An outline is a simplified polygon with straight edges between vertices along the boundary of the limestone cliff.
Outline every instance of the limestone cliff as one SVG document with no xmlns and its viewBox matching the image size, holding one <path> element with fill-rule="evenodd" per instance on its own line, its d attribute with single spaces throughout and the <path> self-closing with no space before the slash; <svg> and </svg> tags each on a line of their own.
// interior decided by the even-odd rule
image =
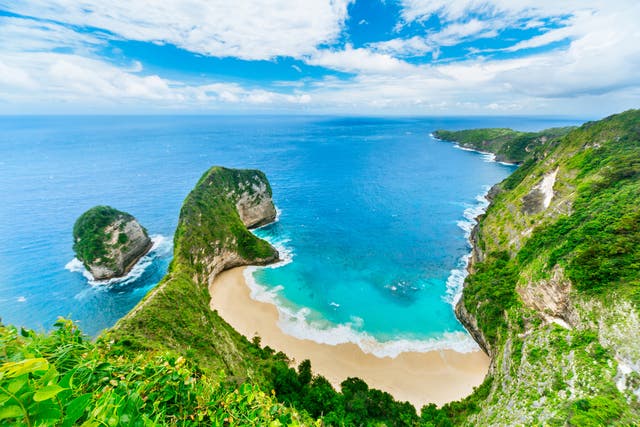
<svg viewBox="0 0 640 427">
<path fill-rule="evenodd" d="M 224 371 L 228 377 L 238 379 L 261 374 L 256 368 L 250 343 L 209 308 L 208 286 L 219 272 L 237 266 L 267 264 L 278 260 L 278 253 L 270 244 L 251 233 L 247 228 L 263 225 L 273 221 L 276 215 L 270 186 L 265 175 L 258 170 L 241 170 L 213 167 L 204 174 L 184 201 L 174 238 L 174 258 L 167 275 L 131 312 L 117 323 L 112 333 L 123 340 L 147 348 L 169 349 L 190 355 L 203 366 L 215 372 Z"/>
<path fill-rule="evenodd" d="M 109 279 L 126 275 L 140 258 L 146 254 L 152 247 L 152 243 L 146 231 L 132 215 L 107 206 L 95 206 L 80 216 L 74 226 L 74 248 L 77 257 L 85 266 L 95 279 L 100 280 Z"/>
<path fill-rule="evenodd" d="M 640 291 L 638 287 L 640 250 L 640 214 L 637 209 L 640 193 L 640 111 L 633 110 L 595 122 L 588 123 L 559 139 L 541 142 L 522 155 L 523 166 L 492 190 L 492 202 L 471 236 L 473 250 L 469 272 L 456 314 L 492 360 L 489 374 L 483 386 L 458 406 L 454 418 L 457 423 L 468 425 L 588 425 L 634 424 L 640 419 Z"/>
</svg>

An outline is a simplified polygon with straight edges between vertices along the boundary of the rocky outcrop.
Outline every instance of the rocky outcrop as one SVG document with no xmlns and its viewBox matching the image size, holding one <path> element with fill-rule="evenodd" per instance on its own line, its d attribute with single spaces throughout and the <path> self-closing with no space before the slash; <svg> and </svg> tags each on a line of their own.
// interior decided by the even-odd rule
<svg viewBox="0 0 640 427">
<path fill-rule="evenodd" d="M 572 324 L 579 323 L 575 313 L 570 304 L 571 282 L 565 278 L 562 268 L 556 265 L 550 278 L 533 283 L 528 283 L 523 287 L 518 288 L 517 291 L 525 305 L 537 311 L 544 318 L 548 321 L 553 322 L 567 328 Z"/>
<path fill-rule="evenodd" d="M 260 227 L 275 221 L 277 213 L 270 193 L 265 182 L 254 183 L 244 184 L 239 188 L 244 192 L 237 198 L 236 207 L 240 218 L 247 228 L 253 228 Z"/>
<path fill-rule="evenodd" d="M 455 313 L 457 317 L 466 329 L 486 354 L 490 357 L 492 357 L 492 349 L 478 325 L 477 320 L 474 316 L 469 313 L 465 306 L 464 300 L 464 296 L 462 296 L 457 303 L 455 307 Z"/>
<path fill-rule="evenodd" d="M 152 247 L 152 242 L 146 231 L 132 215 L 107 206 L 98 206 L 89 210 L 79 217 L 74 227 L 74 248 L 77 257 L 97 281 L 125 276 L 130 271 L 140 258 L 146 254 Z"/>
<path fill-rule="evenodd" d="M 553 189 L 558 171 L 557 169 L 545 175 L 539 183 L 533 187 L 529 193 L 523 197 L 522 210 L 524 214 L 534 214 L 543 211 L 549 207 L 554 195 Z"/>
</svg>

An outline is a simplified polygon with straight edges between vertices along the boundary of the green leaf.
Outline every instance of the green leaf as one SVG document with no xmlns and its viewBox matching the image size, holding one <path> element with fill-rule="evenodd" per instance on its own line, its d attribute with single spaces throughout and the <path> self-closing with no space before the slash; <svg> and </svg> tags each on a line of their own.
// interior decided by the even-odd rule
<svg viewBox="0 0 640 427">
<path fill-rule="evenodd" d="M 25 375 L 16 378 L 9 382 L 7 388 L 10 393 L 15 395 L 27 382 L 27 376 Z"/>
<path fill-rule="evenodd" d="M 34 358 L 16 362 L 12 362 L 4 363 L 0 368 L 0 372 L 5 373 L 7 377 L 13 377 L 23 375 L 29 373 L 40 371 L 44 371 L 48 370 L 49 364 L 47 360 L 43 358 Z"/>
<path fill-rule="evenodd" d="M 92 397 L 92 393 L 88 393 L 80 396 L 71 401 L 65 408 L 66 415 L 63 421 L 63 426 L 71 426 L 75 424 L 78 419 L 82 416 Z"/>
<path fill-rule="evenodd" d="M 65 388 L 72 388 L 71 380 L 76 370 L 72 370 L 68 372 L 59 380 L 59 385 Z"/>
<path fill-rule="evenodd" d="M 8 406 L 2 407 L 0 409 L 0 420 L 8 418 L 15 418 L 23 416 L 23 412 L 20 406 L 16 405 L 12 405 Z"/>
<path fill-rule="evenodd" d="M 38 402 L 50 399 L 56 396 L 60 392 L 65 389 L 56 384 L 46 386 L 40 389 L 35 393 L 33 397 L 34 401 Z"/>
<path fill-rule="evenodd" d="M 31 405 L 28 410 L 30 418 L 38 422 L 36 424 L 46 425 L 50 425 L 57 424 L 57 422 L 53 422 L 61 419 L 61 412 L 59 406 L 53 401 L 49 400 L 42 402 L 34 404 L 36 405 Z"/>
</svg>

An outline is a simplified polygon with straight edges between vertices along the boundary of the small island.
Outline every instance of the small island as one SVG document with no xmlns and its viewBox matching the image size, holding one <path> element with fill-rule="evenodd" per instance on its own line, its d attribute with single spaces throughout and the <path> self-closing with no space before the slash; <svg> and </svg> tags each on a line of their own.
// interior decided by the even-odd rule
<svg viewBox="0 0 640 427">
<path fill-rule="evenodd" d="M 105 280 L 124 276 L 130 271 L 140 258 L 146 254 L 152 247 L 152 242 L 147 232 L 132 215 L 118 210 L 109 206 L 96 206 L 83 213 L 77 220 L 73 228 L 74 249 L 76 256 L 96 280 Z"/>
</svg>

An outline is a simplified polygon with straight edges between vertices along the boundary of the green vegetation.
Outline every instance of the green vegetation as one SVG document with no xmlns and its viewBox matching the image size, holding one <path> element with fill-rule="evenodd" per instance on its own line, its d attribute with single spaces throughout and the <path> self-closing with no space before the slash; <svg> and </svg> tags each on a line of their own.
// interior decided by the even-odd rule
<svg viewBox="0 0 640 427">
<path fill-rule="evenodd" d="M 426 405 L 419 415 L 409 403 L 402 403 L 356 378 L 346 378 L 338 392 L 304 360 L 295 370 L 285 355 L 245 339 L 209 308 L 208 276 L 231 266 L 270 262 L 277 258 L 274 248 L 247 231 L 235 208 L 240 196 L 259 203 L 272 192 L 262 172 L 213 168 L 205 173 L 183 204 L 174 243 L 175 255 L 167 276 L 134 310 L 95 342 L 88 341 L 70 321 L 60 320 L 57 330 L 47 336 L 0 325 L 0 423 L 19 425 L 294 425 L 439 426 L 466 425 L 635 425 L 640 419 L 640 404 L 634 391 L 640 382 L 637 372 L 624 378 L 629 387 L 620 389 L 622 360 L 640 363 L 637 341 L 640 300 L 640 111 L 630 111 L 571 130 L 566 128 L 530 133 L 501 129 L 436 133 L 439 138 L 457 140 L 475 149 L 497 152 L 503 160 L 523 162 L 519 169 L 492 191 L 492 202 L 474 234 L 477 259 L 466 282 L 462 302 L 491 348 L 492 372 L 468 398 L 442 406 Z M 551 205 L 542 211 L 522 209 L 527 197 L 552 170 L 556 177 Z M 88 225 L 99 221 L 78 222 L 79 231 L 92 232 Z"/>
<path fill-rule="evenodd" d="M 120 211 L 109 206 L 97 206 L 88 210 L 79 217 L 74 225 L 73 232 L 74 243 L 73 248 L 77 256 L 86 266 L 92 263 L 96 260 L 108 254 L 104 244 L 111 237 L 105 232 L 105 228 L 109 225 L 119 220 L 126 222 L 134 219 L 130 214 Z M 118 240 L 120 244 L 126 243 L 127 235 L 121 233 Z M 120 239 L 123 234 L 125 240 L 121 241 Z"/>
<path fill-rule="evenodd" d="M 499 336 L 507 327 L 507 320 L 504 315 L 505 311 L 520 304 L 519 300 L 515 291 L 518 275 L 517 268 L 510 258 L 508 252 L 491 253 L 484 262 L 476 264 L 474 274 L 470 275 L 465 284 L 465 295 L 464 302 L 467 310 L 473 313 L 478 320 L 478 324 L 489 345 L 494 346 L 499 343 Z"/>
<path fill-rule="evenodd" d="M 312 425 L 312 420 L 306 415 L 277 402 L 273 396 L 248 383 L 238 386 L 228 383 L 224 375 L 213 373 L 207 374 L 186 358 L 167 352 L 134 352 L 113 341 L 108 334 L 100 337 L 95 344 L 82 335 L 73 323 L 67 320 L 59 320 L 56 331 L 46 336 L 23 330 L 19 332 L 14 328 L 0 326 L 0 340 L 2 347 L 0 354 L 0 424 L 20 426 L 84 426 L 225 425 Z"/>
<path fill-rule="evenodd" d="M 522 132 L 504 128 L 492 128 L 455 131 L 437 130 L 433 136 L 446 141 L 455 141 L 463 147 L 496 154 L 497 160 L 513 163 L 523 163 L 533 152 L 538 151 L 540 146 L 547 146 L 572 130 L 572 127 L 550 128 L 540 132 Z"/>
<path fill-rule="evenodd" d="M 633 301 L 637 315 L 640 305 L 640 218 L 637 207 L 640 202 L 640 112 L 633 110 L 585 125 L 556 140 L 549 139 L 528 150 L 522 166 L 495 189 L 491 206 L 479 223 L 476 243 L 481 254 L 465 284 L 463 303 L 468 312 L 472 314 L 494 354 L 496 369 L 490 378 L 501 386 L 492 388 L 485 401 L 477 401 L 477 392 L 466 400 L 476 401 L 481 410 L 459 422 L 483 424 L 539 423 L 553 425 L 586 425 L 627 424 L 640 418 L 640 407 L 637 396 L 616 387 L 617 370 L 614 354 L 624 358 L 635 357 L 626 347 L 635 348 L 634 336 L 611 339 L 612 334 L 601 326 L 615 312 L 615 319 L 610 324 L 627 322 L 628 311 L 623 301 Z M 522 300 L 521 294 L 529 291 L 529 298 L 537 298 L 543 292 L 557 293 L 559 288 L 538 289 L 553 280 L 571 282 L 572 290 L 566 290 L 569 304 L 558 312 L 552 307 L 539 311 Z M 557 173 L 551 206 L 544 211 L 531 213 L 522 208 L 535 185 L 552 170 Z M 550 317 L 571 323 L 568 330 L 549 323 Z M 499 129 L 497 146 L 503 150 L 507 132 Z M 487 135 L 484 130 L 477 135 Z"/>
<path fill-rule="evenodd" d="M 266 242 L 249 232 L 242 222 L 235 206 L 238 199 L 245 192 L 254 192 L 254 186 L 266 185 L 266 192 L 262 197 L 272 197 L 265 175 L 258 171 L 229 169 L 214 167 L 205 173 L 183 203 L 177 229 L 174 236 L 174 257 L 167 274 L 163 279 L 130 314 L 119 321 L 113 332 L 115 337 L 133 349 L 173 350 L 191 358 L 206 369 L 225 372 L 227 376 L 241 382 L 251 378 L 262 383 L 264 375 L 251 344 L 209 308 L 208 280 L 213 268 L 219 268 L 214 273 L 231 266 L 268 263 L 277 259 L 277 251 Z M 234 259 L 229 266 L 227 259 L 234 254 L 240 255 L 240 259 Z"/>
</svg>

